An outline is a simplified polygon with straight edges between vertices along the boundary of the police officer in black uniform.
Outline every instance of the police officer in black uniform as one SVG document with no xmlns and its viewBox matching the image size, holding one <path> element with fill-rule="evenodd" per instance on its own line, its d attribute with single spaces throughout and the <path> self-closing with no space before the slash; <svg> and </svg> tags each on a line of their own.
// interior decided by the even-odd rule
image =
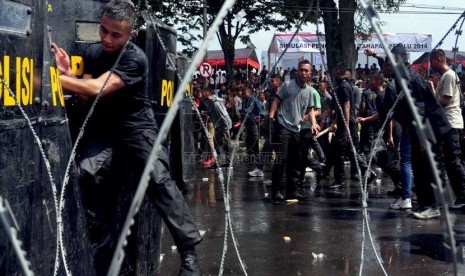
<svg viewBox="0 0 465 276">
<path fill-rule="evenodd" d="M 57 66 L 61 74 L 60 78 L 63 88 L 74 94 L 90 99 L 95 98 L 102 88 L 102 96 L 97 104 L 93 118 L 90 122 L 90 134 L 80 148 L 80 156 L 86 156 L 87 163 L 98 162 L 94 157 L 103 158 L 99 154 L 111 148 L 112 154 L 110 167 L 112 187 L 106 191 L 111 194 L 116 190 L 122 190 L 134 193 L 157 136 L 158 131 L 151 106 L 147 96 L 148 61 L 143 51 L 130 41 L 133 31 L 133 25 L 135 18 L 135 10 L 133 4 L 128 1 L 118 0 L 107 3 L 102 14 L 99 32 L 101 43 L 91 45 L 84 56 L 85 68 L 83 79 L 76 79 L 70 68 L 69 57 L 64 50 L 54 45 Z M 195 247 L 202 239 L 193 222 L 192 216 L 184 199 L 170 175 L 168 153 L 165 145 L 155 163 L 148 189 L 149 198 L 157 208 L 171 233 L 181 255 L 181 266 L 180 275 L 200 275 L 200 269 L 196 259 Z M 127 201 L 121 214 L 113 214 L 115 224 L 110 238 L 115 242 L 118 234 L 117 228 L 123 224 L 117 217 L 124 217 L 131 202 Z M 112 67 L 116 62 L 116 66 L 111 73 Z M 117 60 L 121 52 L 121 59 Z"/>
</svg>

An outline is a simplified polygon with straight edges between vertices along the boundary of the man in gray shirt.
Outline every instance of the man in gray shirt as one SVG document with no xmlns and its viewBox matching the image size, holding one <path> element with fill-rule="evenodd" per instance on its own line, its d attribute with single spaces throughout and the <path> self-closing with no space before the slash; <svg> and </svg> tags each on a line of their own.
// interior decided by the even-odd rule
<svg viewBox="0 0 465 276">
<path fill-rule="evenodd" d="M 299 167 L 300 153 L 299 148 L 301 123 L 307 113 L 312 123 L 311 129 L 314 135 L 318 134 L 319 126 L 316 122 L 313 107 L 313 101 L 311 89 L 306 83 L 310 77 L 312 68 L 311 63 L 307 60 L 303 60 L 298 63 L 297 78 L 284 83 L 277 94 L 270 109 L 270 119 L 274 124 L 273 142 L 277 147 L 277 157 L 273 166 L 272 177 L 272 198 L 275 203 L 280 203 L 284 202 L 284 188 L 281 184 L 282 176 L 286 167 L 286 199 L 305 199 L 305 196 L 297 192 L 296 185 L 299 179 Z"/>
</svg>

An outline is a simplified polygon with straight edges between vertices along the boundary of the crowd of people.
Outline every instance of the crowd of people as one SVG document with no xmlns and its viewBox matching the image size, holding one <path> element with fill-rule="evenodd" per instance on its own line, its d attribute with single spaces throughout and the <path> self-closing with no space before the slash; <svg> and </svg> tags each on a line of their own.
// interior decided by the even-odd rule
<svg viewBox="0 0 465 276">
<path fill-rule="evenodd" d="M 454 208 L 465 207 L 465 173 L 462 150 L 463 110 L 460 78 L 448 65 L 444 50 L 432 50 L 430 57 L 431 68 L 438 74 L 438 78 L 427 78 L 412 70 L 407 70 L 410 92 L 418 112 L 428 129 L 423 129 L 416 123 L 399 81 L 394 77 L 392 64 L 368 49 L 365 53 L 378 59 L 378 63 L 364 69 L 359 66 L 354 74 L 342 63 L 332 68 L 333 85 L 322 68 L 318 70 L 307 60 L 300 60 L 295 68 L 279 68 L 271 75 L 265 66 L 259 76 L 236 72 L 236 79 L 228 81 L 222 78 L 212 83 L 200 84 L 198 79 L 193 80 L 195 104 L 202 116 L 195 121 L 194 137 L 203 156 L 202 164 L 205 169 L 231 165 L 231 138 L 244 139 L 251 177 L 263 177 L 265 165 L 272 165 L 272 186 L 270 199 L 278 205 L 288 200 L 306 200 L 305 174 L 308 168 L 316 172 L 316 182 L 329 177 L 332 169 L 334 181 L 328 188 L 339 189 L 345 187 L 344 163 L 347 158 L 351 162 L 350 178 L 357 181 L 365 177 L 369 185 L 377 176 L 363 158 L 377 145 L 376 163 L 391 179 L 395 187 L 389 194 L 398 198 L 390 207 L 394 209 L 411 209 L 414 187 L 418 208 L 412 213 L 418 218 L 427 220 L 441 215 L 431 184 L 450 186 L 455 195 Z M 89 122 L 88 132 L 77 150 L 76 164 L 83 202 L 89 224 L 89 231 L 97 273 L 103 275 L 110 264 L 123 222 L 121 214 L 126 214 L 130 204 L 130 195 L 134 194 L 159 132 L 147 93 L 148 63 L 145 53 L 131 41 L 136 14 L 133 3 L 123 0 L 106 3 L 99 26 L 100 43 L 90 45 L 83 57 L 85 65 L 83 78 L 77 78 L 71 69 L 69 55 L 56 44 L 52 45 L 63 88 L 85 102 L 95 99 L 101 94 L 95 114 Z M 202 240 L 186 202 L 171 175 L 167 141 L 164 140 L 151 172 L 147 194 L 167 226 L 180 253 L 181 265 L 179 275 L 201 275 L 195 248 Z M 134 273 L 135 250 L 128 250 L 127 260 L 123 265 L 123 273 Z M 405 48 L 400 44 L 393 47 L 392 52 L 398 63 L 408 60 Z M 422 141 L 420 133 L 426 133 L 437 164 L 430 164 L 426 155 L 426 144 Z M 385 128 L 381 144 L 375 136 L 380 126 Z M 439 169 L 440 180 L 435 178 L 433 166 Z M 135 249 L 136 243 L 131 239 L 126 247 Z M 392 119 L 387 116 L 397 102 Z"/>
<path fill-rule="evenodd" d="M 450 186 L 455 195 L 455 202 L 450 203 L 452 208 L 465 207 L 465 171 L 463 165 L 463 125 L 461 84 L 459 76 L 450 67 L 443 50 L 433 50 L 430 56 L 431 70 L 426 77 L 410 68 L 405 49 L 400 43 L 391 50 L 398 62 L 405 62 L 408 74 L 408 87 L 421 118 L 429 130 L 418 130 L 406 98 L 402 96 L 402 87 L 393 74 L 393 67 L 388 60 L 380 57 L 370 49 L 364 53 L 377 59 L 379 63 L 363 68 L 359 64 L 354 73 L 342 63 L 332 68 L 333 85 L 321 67 L 319 71 L 307 60 L 301 60 L 296 69 L 283 70 L 278 68 L 275 74 L 269 74 L 264 66 L 259 77 L 254 76 L 249 83 L 237 78 L 232 85 L 222 84 L 217 90 L 199 85 L 199 79 L 194 80 L 196 102 L 207 123 L 211 139 L 204 143 L 199 130 L 196 137 L 203 152 L 208 152 L 209 147 L 216 148 L 221 157 L 218 165 L 209 153 L 203 161 L 204 168 L 230 165 L 230 141 L 237 136 L 239 127 L 244 123 L 246 152 L 251 170 L 247 173 L 252 177 L 264 177 L 264 165 L 272 164 L 272 191 L 270 199 L 276 204 L 291 199 L 306 200 L 306 190 L 305 173 L 310 170 L 315 171 L 316 181 L 328 179 L 332 170 L 334 181 L 327 188 L 338 189 L 345 187 L 344 162 L 350 160 L 350 179 L 357 181 L 366 178 L 369 185 L 376 177 L 376 173 L 366 165 L 369 154 L 376 148 L 374 162 L 391 180 L 394 187 L 387 195 L 398 198 L 389 206 L 393 209 L 414 209 L 413 215 L 421 220 L 440 216 L 440 210 L 433 191 L 432 184 Z M 440 177 L 438 182 L 426 155 L 426 145 L 420 140 L 419 131 L 427 132 Z M 384 127 L 382 137 L 377 138 L 380 127 Z M 390 108 L 394 108 L 394 116 L 388 118 Z M 412 207 L 412 200 L 415 196 L 418 204 Z M 286 173 L 284 185 L 282 183 L 284 172 Z M 222 111 L 214 105 L 223 106 Z M 435 74 L 436 78 L 428 77 Z M 393 107 L 399 97 L 397 105 Z"/>
<path fill-rule="evenodd" d="M 444 51 L 438 49 L 431 52 L 430 58 L 431 68 L 438 74 L 438 78 L 426 78 L 409 68 L 407 82 L 417 111 L 427 127 L 423 129 L 416 123 L 399 81 L 394 76 L 391 63 L 370 50 L 365 53 L 378 59 L 378 66 L 372 65 L 371 69 L 356 70 L 355 75 L 342 63 L 332 68 L 333 85 L 322 68 L 318 70 L 307 60 L 298 61 L 297 68 L 279 69 L 273 75 L 264 67 L 258 76 L 253 75 L 244 77 L 242 72 L 236 74 L 237 78 L 228 82 L 200 84 L 198 79 L 193 80 L 195 104 L 202 116 L 195 121 L 194 137 L 203 156 L 202 164 L 205 169 L 231 165 L 231 138 L 244 139 L 251 177 L 263 177 L 265 165 L 272 165 L 271 201 L 279 205 L 288 200 L 306 200 L 305 174 L 308 168 L 316 172 L 316 182 L 328 177 L 332 170 L 334 182 L 327 188 L 340 189 L 345 186 L 344 161 L 351 160 L 350 177 L 357 182 L 366 177 L 368 185 L 376 178 L 375 172 L 367 166 L 365 157 L 377 145 L 376 163 L 391 179 L 395 188 L 388 193 L 398 199 L 389 206 L 393 209 L 412 209 L 413 190 L 417 199 L 417 208 L 413 213 L 418 219 L 428 219 L 440 216 L 440 210 L 431 184 L 450 186 L 455 196 L 454 208 L 465 207 L 465 176 L 462 132 L 464 125 L 461 86 L 460 78 L 448 65 Z M 106 3 L 99 27 L 100 43 L 90 45 L 84 55 L 85 68 L 83 78 L 77 78 L 71 69 L 69 55 L 55 43 L 53 49 L 63 88 L 83 101 L 89 101 L 101 94 L 95 114 L 89 122 L 88 132 L 78 148 L 75 161 L 92 245 L 97 274 L 104 274 L 110 264 L 123 222 L 122 214 L 126 214 L 157 137 L 158 131 L 151 103 L 147 95 L 148 61 L 143 51 L 131 42 L 136 13 L 134 6 L 129 1 L 119 0 Z M 171 175 L 167 141 L 164 140 L 151 172 L 147 194 L 167 226 L 177 247 L 181 260 L 180 275 L 201 275 L 195 248 L 203 239 L 195 224 L 186 202 Z M 136 243 L 129 239 L 127 258 L 123 265 L 123 273 L 134 273 Z M 391 50 L 397 62 L 404 62 L 408 59 L 405 49 L 400 43 Z M 422 132 L 429 138 L 436 164 L 431 164 L 428 159 Z M 381 142 L 375 137 L 380 126 L 385 127 Z M 396 102 L 394 117 L 387 117 Z M 438 169 L 440 180 L 436 179 L 434 167 Z"/>
</svg>

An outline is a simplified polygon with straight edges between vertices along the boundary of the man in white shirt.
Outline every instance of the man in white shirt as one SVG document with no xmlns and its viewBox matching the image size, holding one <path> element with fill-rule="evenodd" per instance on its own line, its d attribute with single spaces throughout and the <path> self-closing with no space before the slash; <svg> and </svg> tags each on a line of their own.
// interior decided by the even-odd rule
<svg viewBox="0 0 465 276">
<path fill-rule="evenodd" d="M 430 57 L 431 68 L 441 73 L 441 76 L 435 88 L 433 82 L 429 81 L 431 87 L 438 102 L 443 108 L 452 127 L 447 136 L 447 139 L 443 139 L 442 149 L 443 149 L 446 168 L 447 173 L 450 179 L 451 185 L 457 197 L 457 204 L 465 204 L 465 170 L 462 165 L 461 161 L 460 138 L 460 134 L 464 126 L 463 118 L 461 112 L 460 102 L 461 96 L 459 79 L 455 72 L 449 68 L 444 51 L 440 49 L 436 49 L 431 52 Z"/>
</svg>

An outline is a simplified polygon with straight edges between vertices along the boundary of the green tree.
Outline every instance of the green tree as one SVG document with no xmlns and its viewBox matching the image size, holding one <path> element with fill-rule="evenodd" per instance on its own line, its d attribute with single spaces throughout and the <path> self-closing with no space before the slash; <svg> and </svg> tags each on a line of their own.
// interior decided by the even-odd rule
<svg viewBox="0 0 465 276">
<path fill-rule="evenodd" d="M 250 50 L 255 48 L 250 39 L 250 34 L 262 31 L 267 31 L 274 27 L 279 31 L 285 31 L 290 29 L 300 19 L 301 11 L 286 11 L 285 7 L 289 1 L 283 0 L 238 0 L 229 12 L 217 32 L 217 37 L 224 54 L 226 66 L 226 72 L 228 80 L 233 80 L 233 63 L 235 56 L 235 47 L 238 40 L 245 44 Z M 192 46 L 194 42 L 202 41 L 203 37 L 202 33 L 203 19 L 203 1 L 199 0 L 187 1 L 189 0 L 169 1 L 147 0 L 156 16 L 160 18 L 167 24 L 173 26 L 177 26 L 178 36 L 178 40 L 188 48 L 184 52 L 191 53 L 197 49 Z M 220 9 L 224 1 L 212 0 L 206 0 L 207 6 L 207 26 L 210 26 Z M 146 1 L 141 3 L 136 0 L 134 0 L 135 5 L 142 9 L 146 9 Z"/>
<path fill-rule="evenodd" d="M 323 20 L 326 43 L 327 59 L 329 68 L 333 68 L 337 63 L 342 62 L 350 68 L 354 69 L 357 61 L 357 50 L 355 47 L 355 33 L 362 34 L 368 34 L 372 32 L 371 26 L 368 25 L 363 13 L 360 9 L 356 0 L 350 0 L 338 1 L 338 7 L 335 0 L 320 0 L 320 15 Z M 400 5 L 406 2 L 406 0 L 373 0 L 372 4 L 376 11 L 385 13 L 397 11 Z"/>
<path fill-rule="evenodd" d="M 311 14 L 305 18 L 305 23 L 316 23 L 317 18 L 322 19 L 323 25 L 320 31 L 325 33 L 326 47 L 326 55 L 329 69 L 341 61 L 354 70 L 357 57 L 357 50 L 355 46 L 355 33 L 364 34 L 370 34 L 371 30 L 356 0 L 259 0 L 255 1 L 247 0 L 238 0 L 225 19 L 217 32 L 218 39 L 224 53 L 226 63 L 227 79 L 232 80 L 232 68 L 234 57 L 234 51 L 237 40 L 253 48 L 253 44 L 250 39 L 250 34 L 275 28 L 279 31 L 291 31 L 301 21 L 307 9 L 311 7 Z M 155 15 L 163 20 L 166 24 L 177 27 L 179 41 L 188 48 L 184 52 L 195 52 L 196 48 L 192 46 L 194 42 L 202 41 L 203 11 L 203 0 L 171 0 L 167 1 L 153 0 L 133 0 L 141 9 L 145 9 L 148 2 L 151 6 Z M 406 0 L 372 0 L 371 2 L 376 11 L 387 13 L 397 11 L 400 5 L 406 2 Z M 212 0 L 206 0 L 207 6 L 207 26 L 210 26 L 224 1 Z M 318 3 L 321 10 L 317 11 Z"/>
</svg>

